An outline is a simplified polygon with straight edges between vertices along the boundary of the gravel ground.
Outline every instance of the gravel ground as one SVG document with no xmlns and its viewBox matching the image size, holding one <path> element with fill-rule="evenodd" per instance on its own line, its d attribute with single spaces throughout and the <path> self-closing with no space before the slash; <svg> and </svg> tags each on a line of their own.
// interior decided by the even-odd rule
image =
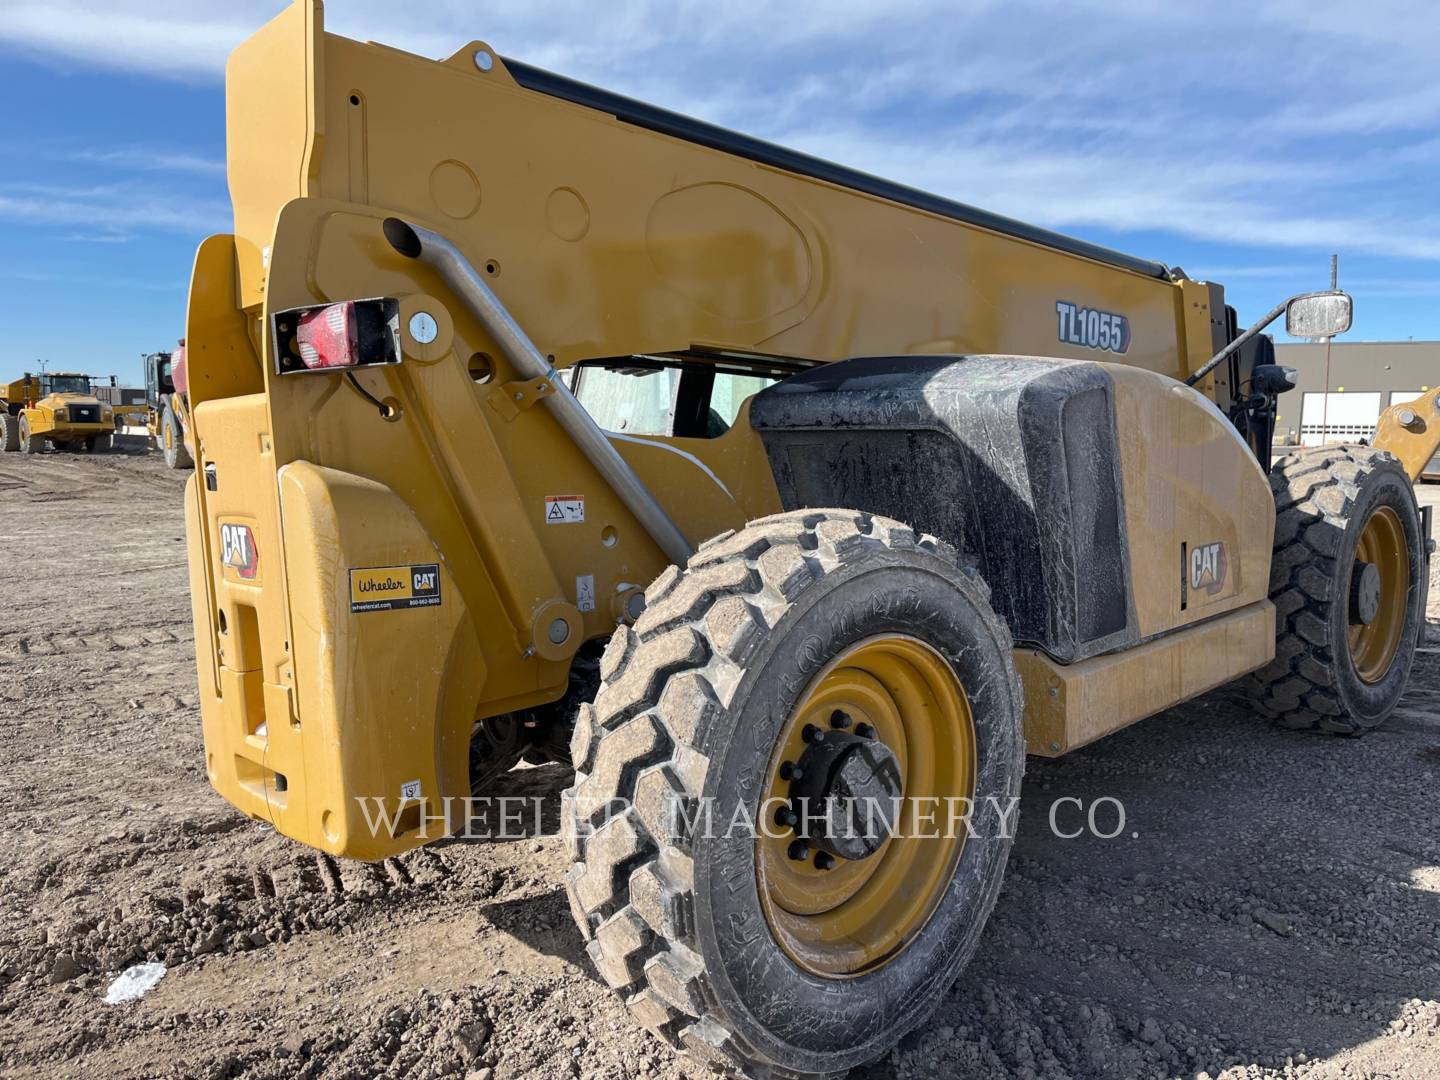
<svg viewBox="0 0 1440 1080">
<path fill-rule="evenodd" d="M 680 1077 L 696 1071 L 639 1031 L 588 968 L 562 894 L 564 855 L 556 838 L 444 843 L 377 865 L 341 863 L 298 846 L 236 813 L 208 788 L 203 775 L 177 476 L 148 454 L 0 458 L 0 545 L 7 570 L 0 584 L 0 753 L 7 783 L 0 787 L 0 1076 Z M 1058 762 L 1031 760 L 1021 827 L 1007 883 L 976 960 L 919 1033 L 859 1077 L 1440 1077 L 1440 846 L 1435 795 L 1440 774 L 1440 627 L 1433 627 L 1404 706 L 1385 729 L 1358 742 L 1282 733 L 1265 726 L 1233 692 L 1221 692 L 1161 715 Z M 1084 821 L 1066 797 L 1092 802 L 1118 797 L 1127 814 L 1119 837 L 1059 839 L 1047 825 L 1052 803 L 1065 830 Z M 101 1000 L 116 973 L 141 960 L 163 960 L 169 973 L 142 1001 L 110 1007 Z M 568 773 L 554 766 L 511 774 L 509 790 L 542 796 L 550 829 Z M 1111 830 L 1114 806 L 1102 806 L 1097 823 Z"/>
</svg>

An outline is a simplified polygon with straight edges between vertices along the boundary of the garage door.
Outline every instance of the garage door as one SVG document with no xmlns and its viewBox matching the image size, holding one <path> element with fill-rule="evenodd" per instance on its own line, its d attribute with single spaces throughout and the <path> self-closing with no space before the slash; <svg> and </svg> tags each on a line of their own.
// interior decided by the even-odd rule
<svg viewBox="0 0 1440 1080">
<path fill-rule="evenodd" d="M 1310 392 L 1303 395 L 1300 441 L 1302 445 L 1315 446 L 1330 442 L 1355 442 L 1373 438 L 1381 406 L 1381 392 L 1345 393 L 1328 393 Z"/>
</svg>

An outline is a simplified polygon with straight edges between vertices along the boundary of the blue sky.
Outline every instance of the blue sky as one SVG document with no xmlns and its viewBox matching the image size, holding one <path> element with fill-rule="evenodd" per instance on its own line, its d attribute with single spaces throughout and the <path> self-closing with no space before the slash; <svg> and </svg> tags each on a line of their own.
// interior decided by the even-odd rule
<svg viewBox="0 0 1440 1080">
<path fill-rule="evenodd" d="M 594 3 L 331 0 L 325 12 L 330 30 L 439 57 L 478 37 L 501 52 L 683 112 L 1221 281 L 1244 319 L 1256 317 L 1289 292 L 1327 285 L 1329 253 L 1341 255 L 1341 283 L 1357 297 L 1354 339 L 1440 339 L 1440 13 L 1429 3 L 1333 3 L 1314 0 L 1206 4 L 897 0 L 893 3 L 655 0 Z M 13 313 L 0 357 L 0 374 L 15 373 L 37 361 L 138 381 L 140 353 L 171 346 L 180 334 L 190 261 L 201 237 L 230 228 L 224 169 L 223 62 L 229 49 L 283 6 L 276 0 L 5 0 L 0 31 L 0 281 Z"/>
</svg>

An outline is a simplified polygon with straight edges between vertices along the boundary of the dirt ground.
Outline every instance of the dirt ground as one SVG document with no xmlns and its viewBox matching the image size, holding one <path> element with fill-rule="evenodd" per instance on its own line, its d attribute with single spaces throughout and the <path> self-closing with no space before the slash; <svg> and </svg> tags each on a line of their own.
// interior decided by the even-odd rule
<svg viewBox="0 0 1440 1080">
<path fill-rule="evenodd" d="M 0 1076 L 677 1077 L 694 1071 L 638 1029 L 589 969 L 562 893 L 563 852 L 557 838 L 443 843 L 376 866 L 340 863 L 298 846 L 234 811 L 208 788 L 203 771 L 181 522 L 182 481 L 149 454 L 0 457 L 0 842 Z M 977 958 L 928 1024 L 860 1077 L 1440 1077 L 1440 637 L 1433 627 L 1402 709 L 1384 729 L 1358 742 L 1282 733 L 1259 721 L 1233 692 L 1212 693 L 1055 763 L 1031 759 L 1011 872 Z M 1106 796 L 1123 800 L 1127 817 L 1119 837 L 1060 839 L 1048 826 L 1052 804 L 1065 832 L 1084 823 L 1067 796 L 1090 804 Z M 163 960 L 169 973 L 143 1000 L 111 1007 L 101 1000 L 116 973 L 141 960 Z M 554 766 L 511 774 L 510 790 L 543 795 L 551 829 L 568 772 Z M 1101 806 L 1099 826 L 1114 828 L 1113 806 Z"/>
</svg>

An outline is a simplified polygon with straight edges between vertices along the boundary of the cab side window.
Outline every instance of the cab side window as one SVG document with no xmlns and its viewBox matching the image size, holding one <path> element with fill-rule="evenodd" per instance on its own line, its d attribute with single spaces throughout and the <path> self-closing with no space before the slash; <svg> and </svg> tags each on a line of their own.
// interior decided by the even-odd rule
<svg viewBox="0 0 1440 1080">
<path fill-rule="evenodd" d="M 724 424 L 724 430 L 728 430 L 738 417 L 741 407 L 748 398 L 776 382 L 775 378 L 767 376 L 734 374 L 721 372 L 716 374 L 710 398 L 710 411 Z"/>
<path fill-rule="evenodd" d="M 615 370 L 596 365 L 584 367 L 578 374 L 576 393 L 581 403 L 603 430 L 625 434 L 648 435 L 671 435 L 673 428 L 675 398 L 681 374 L 677 368 Z"/>
<path fill-rule="evenodd" d="M 779 380 L 771 376 L 719 371 L 707 365 L 636 366 L 582 364 L 574 370 L 574 391 L 580 402 L 603 429 L 623 434 L 669 436 L 687 438 L 715 438 L 727 432 L 734 423 L 744 403 L 753 394 Z"/>
</svg>

